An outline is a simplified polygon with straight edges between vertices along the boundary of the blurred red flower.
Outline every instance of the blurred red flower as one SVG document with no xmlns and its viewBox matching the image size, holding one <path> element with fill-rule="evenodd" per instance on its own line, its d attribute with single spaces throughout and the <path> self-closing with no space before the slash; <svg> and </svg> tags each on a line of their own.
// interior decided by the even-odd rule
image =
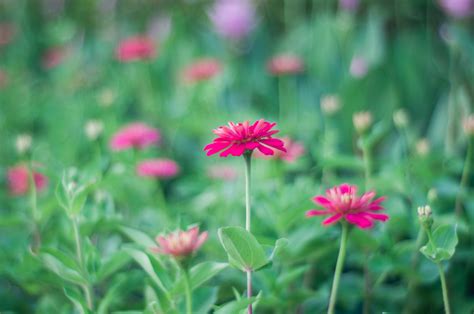
<svg viewBox="0 0 474 314">
<path fill-rule="evenodd" d="M 302 72 L 304 69 L 303 61 L 295 55 L 291 54 L 283 54 L 272 57 L 267 65 L 267 68 L 270 73 L 274 75 L 281 75 L 296 74 Z"/>
<path fill-rule="evenodd" d="M 112 138 L 109 143 L 112 150 L 118 151 L 132 148 L 137 149 L 142 149 L 159 142 L 161 137 L 158 130 L 147 125 L 143 123 L 138 122 L 127 125 L 114 134 Z"/>
<path fill-rule="evenodd" d="M 136 171 L 139 176 L 149 177 L 166 178 L 170 178 L 176 176 L 180 172 L 180 168 L 178 164 L 174 161 L 169 159 L 150 159 L 140 162 L 137 166 Z"/>
<path fill-rule="evenodd" d="M 324 225 L 331 225 L 342 219 L 363 229 L 373 227 L 373 220 L 385 221 L 389 219 L 389 215 L 376 213 L 384 209 L 380 204 L 386 197 L 381 197 L 374 200 L 375 192 L 373 191 L 368 192 L 359 197 L 357 194 L 357 186 L 351 185 L 345 183 L 327 190 L 325 196 L 316 196 L 312 200 L 326 210 L 320 210 L 314 209 L 306 212 L 307 217 L 323 215 L 331 215 L 321 223 Z"/>
<path fill-rule="evenodd" d="M 205 80 L 211 79 L 221 71 L 221 66 L 218 60 L 211 58 L 204 58 L 198 60 L 184 69 L 183 72 L 183 78 L 185 82 L 192 83 Z"/>
<path fill-rule="evenodd" d="M 128 62 L 140 60 L 145 60 L 150 59 L 154 57 L 156 52 L 155 44 L 150 38 L 143 36 L 137 36 L 133 37 L 130 37 L 121 41 L 116 49 L 116 57 L 119 61 L 124 62 Z"/>
<path fill-rule="evenodd" d="M 64 60 L 67 54 L 67 51 L 65 47 L 57 46 L 56 47 L 52 47 L 46 50 L 46 51 L 43 55 L 41 61 L 42 66 L 46 69 L 50 69 L 55 67 L 61 64 Z"/>
<path fill-rule="evenodd" d="M 220 156 L 226 158 L 229 154 L 233 156 L 241 156 L 247 151 L 253 151 L 255 148 L 265 155 L 273 155 L 275 149 L 286 152 L 283 141 L 276 138 L 272 138 L 273 135 L 279 132 L 278 130 L 270 130 L 277 124 L 268 122 L 263 119 L 259 119 L 250 126 L 249 120 L 238 124 L 229 121 L 228 126 L 221 126 L 214 130 L 213 133 L 218 136 L 213 141 L 204 148 L 208 156 L 215 154 L 221 151 Z"/>
<path fill-rule="evenodd" d="M 263 154 L 258 151 L 255 152 L 255 157 L 260 158 L 265 158 L 280 159 L 288 163 L 292 163 L 296 161 L 300 156 L 304 154 L 305 150 L 304 146 L 299 142 L 293 140 L 286 136 L 280 139 L 283 141 L 286 152 L 280 151 L 275 151 L 275 154 L 272 156 L 267 156 Z"/>
<path fill-rule="evenodd" d="M 158 245 L 159 246 L 151 248 L 152 251 L 159 254 L 163 254 L 172 256 L 178 259 L 186 258 L 195 253 L 203 244 L 206 240 L 208 236 L 208 232 L 203 232 L 199 235 L 199 226 L 194 227 L 190 228 L 189 227 L 187 231 L 177 230 L 176 231 L 166 235 L 160 235 L 155 238 Z"/>
<path fill-rule="evenodd" d="M 8 169 L 7 174 L 8 185 L 10 193 L 17 196 L 26 194 L 29 190 L 30 186 L 29 169 L 26 165 L 19 165 Z M 35 186 L 38 191 L 45 189 L 48 183 L 47 177 L 39 172 L 33 171 L 33 179 Z"/>
</svg>

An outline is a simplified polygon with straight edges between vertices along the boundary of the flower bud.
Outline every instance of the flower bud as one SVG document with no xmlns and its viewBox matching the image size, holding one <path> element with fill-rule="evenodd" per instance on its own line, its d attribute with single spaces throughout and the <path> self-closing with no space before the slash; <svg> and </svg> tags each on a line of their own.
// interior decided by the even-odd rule
<svg viewBox="0 0 474 314">
<path fill-rule="evenodd" d="M 394 124 L 399 128 L 403 128 L 407 126 L 408 122 L 408 116 L 405 110 L 403 109 L 399 109 L 394 113 L 393 118 Z"/>
<path fill-rule="evenodd" d="M 32 138 L 31 135 L 27 134 L 21 134 L 19 135 L 18 135 L 15 142 L 15 146 L 17 151 L 19 155 L 23 154 L 28 151 L 31 147 L 32 142 Z"/>
<path fill-rule="evenodd" d="M 429 139 L 423 138 L 419 140 L 418 141 L 416 144 L 416 152 L 418 155 L 423 157 L 427 155 L 430 151 L 430 144 L 428 140 Z"/>
<path fill-rule="evenodd" d="M 469 136 L 474 137 L 474 114 L 473 114 L 466 117 L 463 120 L 463 128 L 466 135 Z"/>
<path fill-rule="evenodd" d="M 362 134 L 363 133 L 369 129 L 372 124 L 373 120 L 372 114 L 368 111 L 363 111 L 365 112 L 358 112 L 353 115 L 353 122 L 354 126 L 358 133 Z"/>
<path fill-rule="evenodd" d="M 89 140 L 93 141 L 97 139 L 102 133 L 104 128 L 102 121 L 98 120 L 91 120 L 87 121 L 84 127 L 84 129 L 85 133 Z"/>
<path fill-rule="evenodd" d="M 424 205 L 426 206 L 422 206 L 418 207 L 417 212 L 418 210 L 418 217 L 421 224 L 424 228 L 430 229 L 433 223 L 432 212 L 431 207 L 428 205 Z"/>
<path fill-rule="evenodd" d="M 330 116 L 336 113 L 341 109 L 341 105 L 339 97 L 336 95 L 326 95 L 321 98 L 321 102 L 320 104 L 322 112 L 328 116 Z"/>
</svg>

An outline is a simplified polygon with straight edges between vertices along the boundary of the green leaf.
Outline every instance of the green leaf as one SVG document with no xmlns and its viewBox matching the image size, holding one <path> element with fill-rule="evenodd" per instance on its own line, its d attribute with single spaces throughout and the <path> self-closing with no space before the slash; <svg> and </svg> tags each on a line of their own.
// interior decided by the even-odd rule
<svg viewBox="0 0 474 314">
<path fill-rule="evenodd" d="M 76 290 L 64 288 L 64 292 L 66 296 L 73 304 L 80 314 L 86 314 L 90 312 L 87 308 L 86 303 L 81 294 L 76 291 Z"/>
<path fill-rule="evenodd" d="M 109 276 L 130 262 L 130 255 L 123 251 L 118 251 L 111 256 L 103 263 L 102 264 L 97 273 L 97 282 L 101 282 L 107 278 Z"/>
<path fill-rule="evenodd" d="M 289 241 L 288 239 L 284 238 L 280 238 L 275 242 L 275 246 L 269 258 L 272 262 L 274 259 L 274 258 L 279 256 L 284 249 L 288 245 Z"/>
<path fill-rule="evenodd" d="M 232 301 L 216 309 L 214 313 L 217 314 L 233 314 L 237 313 L 246 312 L 246 310 L 249 304 L 253 304 L 254 308 L 256 306 L 258 301 L 260 300 L 261 294 L 260 292 L 256 297 L 246 298 L 242 298 L 238 300 Z"/>
<path fill-rule="evenodd" d="M 67 259 L 62 259 L 60 254 L 54 255 L 44 252 L 39 253 L 39 257 L 42 262 L 48 269 L 56 274 L 63 279 L 78 285 L 86 285 L 87 281 L 80 273 L 80 272 L 75 269 L 70 267 L 71 266 Z"/>
<path fill-rule="evenodd" d="M 270 263 L 263 248 L 252 234 L 240 227 L 225 227 L 219 229 L 218 233 L 220 241 L 228 255 L 229 263 L 233 266 L 243 271 L 249 271 L 247 270 L 255 271 Z"/>
<path fill-rule="evenodd" d="M 139 245 L 148 248 L 157 246 L 156 245 L 156 244 L 149 236 L 142 232 L 138 230 L 132 228 L 126 227 L 120 227 L 120 231 L 122 231 L 126 236 Z"/>
<path fill-rule="evenodd" d="M 218 274 L 230 264 L 226 263 L 207 262 L 203 262 L 191 268 L 190 273 L 191 289 L 194 290 L 198 288 L 207 281 Z M 184 290 L 184 278 L 180 277 L 179 281 L 175 285 L 172 291 L 172 294 L 182 293 Z"/>
<path fill-rule="evenodd" d="M 457 231 L 457 225 L 452 226 L 448 225 L 440 225 L 433 233 L 433 243 L 429 243 L 424 246 L 420 248 L 420 252 L 426 257 L 436 263 L 440 262 L 444 260 L 448 260 L 454 255 L 456 246 L 458 242 Z"/>
</svg>

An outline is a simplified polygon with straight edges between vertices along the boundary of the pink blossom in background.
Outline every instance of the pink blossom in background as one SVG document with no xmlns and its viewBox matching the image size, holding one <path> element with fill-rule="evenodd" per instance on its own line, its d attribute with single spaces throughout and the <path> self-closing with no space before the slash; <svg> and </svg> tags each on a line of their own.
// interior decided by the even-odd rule
<svg viewBox="0 0 474 314">
<path fill-rule="evenodd" d="M 222 37 L 233 40 L 238 40 L 242 39 L 248 35 L 256 25 L 255 9 L 253 3 L 249 0 L 217 0 L 211 10 L 209 11 L 209 15 L 212 22 L 217 33 L 219 33 Z"/>
<path fill-rule="evenodd" d="M 359 5 L 359 0 L 339 0 L 339 5 L 343 10 L 350 11 L 356 11 Z"/>
<path fill-rule="evenodd" d="M 155 144 L 159 143 L 161 137 L 158 130 L 147 125 L 143 123 L 138 122 L 127 125 L 114 134 L 112 138 L 109 143 L 112 150 L 117 151 L 133 148 L 136 149 L 142 149 Z"/>
<path fill-rule="evenodd" d="M 262 153 L 266 155 L 273 155 L 275 149 L 286 152 L 283 141 L 272 136 L 280 131 L 271 129 L 277 124 L 268 122 L 263 119 L 259 119 L 251 125 L 249 121 L 238 123 L 229 122 L 227 126 L 221 126 L 214 130 L 213 133 L 218 136 L 213 141 L 204 148 L 208 156 L 221 152 L 219 156 L 222 157 L 227 157 L 228 155 L 237 156 L 241 156 L 247 151 L 252 151 L 257 149 Z"/>
<path fill-rule="evenodd" d="M 474 12 L 474 0 L 439 0 L 439 4 L 441 7 L 445 12 L 447 14 L 455 18 L 464 18 L 469 16 L 473 14 Z"/>
<path fill-rule="evenodd" d="M 284 137 L 281 139 L 284 143 L 284 147 L 286 148 L 286 152 L 280 151 L 275 151 L 275 154 L 272 156 L 267 156 L 263 154 L 258 151 L 255 152 L 255 157 L 260 158 L 265 158 L 280 159 L 288 163 L 293 163 L 300 157 L 305 153 L 305 149 L 301 142 L 294 141 L 288 137 Z"/>
<path fill-rule="evenodd" d="M 12 40 L 14 36 L 15 32 L 15 28 L 13 24 L 7 23 L 0 23 L 0 47 L 3 46 L 8 45 Z"/>
<path fill-rule="evenodd" d="M 136 171 L 139 176 L 147 177 L 166 178 L 171 178 L 175 176 L 180 172 L 180 168 L 178 164 L 174 161 L 169 159 L 150 159 L 140 162 L 137 166 Z"/>
<path fill-rule="evenodd" d="M 368 66 L 367 62 L 363 57 L 359 56 L 354 56 L 351 61 L 350 68 L 350 73 L 353 77 L 357 78 L 361 78 L 365 76 L 367 74 L 368 70 Z"/>
<path fill-rule="evenodd" d="M 154 57 L 156 52 L 155 44 L 150 38 L 143 36 L 137 36 L 133 37 L 130 37 L 121 41 L 116 49 L 116 57 L 119 61 L 124 62 L 128 62 L 140 60 L 145 60 L 150 59 Z"/>
<path fill-rule="evenodd" d="M 199 226 L 189 228 L 186 231 L 178 230 L 175 231 L 166 235 L 158 235 L 155 239 L 158 245 L 157 247 L 152 247 L 151 250 L 155 253 L 169 255 L 173 257 L 178 259 L 182 259 L 190 256 L 194 254 L 203 244 L 207 240 L 208 234 L 207 232 L 203 232 L 199 234 Z"/>
<path fill-rule="evenodd" d="M 41 61 L 42 67 L 46 69 L 51 69 L 58 66 L 59 65 L 63 62 L 67 54 L 67 51 L 65 47 L 57 46 L 56 47 L 52 47 L 47 50 L 46 51 L 43 55 Z"/>
<path fill-rule="evenodd" d="M 221 70 L 221 66 L 218 60 L 211 58 L 204 58 L 196 61 L 192 64 L 187 67 L 183 70 L 183 78 L 185 82 L 192 83 L 196 82 L 210 79 L 217 75 Z"/>
<path fill-rule="evenodd" d="M 380 204 L 386 197 L 380 197 L 374 200 L 375 195 L 375 191 L 365 192 L 360 198 L 357 194 L 357 186 L 351 185 L 345 183 L 327 190 L 325 194 L 313 198 L 313 201 L 324 208 L 324 210 L 314 209 L 306 212 L 306 217 L 325 215 L 330 215 L 330 217 L 325 219 L 322 223 L 324 225 L 331 225 L 343 219 L 356 226 L 363 229 L 372 227 L 375 220 L 385 221 L 389 219 L 389 215 L 377 213 L 384 209 Z"/>
<path fill-rule="evenodd" d="M 267 68 L 270 73 L 274 75 L 278 75 L 295 74 L 300 73 L 304 70 L 304 66 L 302 60 L 298 56 L 291 54 L 281 54 L 273 57 L 267 64 Z"/>
<path fill-rule="evenodd" d="M 1 89 L 7 86 L 8 82 L 8 76 L 6 72 L 0 69 L 0 89 Z"/>
<path fill-rule="evenodd" d="M 28 167 L 24 165 L 19 165 L 8 169 L 7 174 L 7 178 L 9 190 L 11 194 L 17 196 L 26 194 L 29 190 L 30 186 L 29 171 Z M 33 179 L 37 190 L 41 191 L 45 189 L 48 183 L 47 177 L 39 172 L 33 171 Z"/>
<path fill-rule="evenodd" d="M 233 167 L 225 165 L 214 165 L 210 167 L 209 167 L 207 171 L 208 178 L 209 177 L 213 179 L 217 179 L 227 181 L 231 181 L 235 179 L 238 175 L 237 171 Z"/>
</svg>

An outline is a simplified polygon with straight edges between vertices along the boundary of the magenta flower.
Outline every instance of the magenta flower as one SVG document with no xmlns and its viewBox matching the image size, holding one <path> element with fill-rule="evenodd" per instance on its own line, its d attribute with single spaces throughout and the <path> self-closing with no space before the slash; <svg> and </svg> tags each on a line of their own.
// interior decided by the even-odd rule
<svg viewBox="0 0 474 314">
<path fill-rule="evenodd" d="M 294 162 L 305 153 L 305 149 L 301 142 L 293 141 L 293 140 L 286 136 L 281 139 L 283 142 L 287 152 L 279 151 L 275 151 L 275 154 L 272 156 L 267 156 L 257 151 L 255 153 L 255 157 L 260 158 L 267 158 L 280 159 L 288 163 L 292 163 Z"/>
<path fill-rule="evenodd" d="M 325 215 L 330 215 L 330 217 L 325 219 L 322 223 L 324 225 L 331 225 L 342 219 L 363 229 L 373 227 L 373 220 L 385 221 L 389 219 L 389 215 L 377 213 L 384 209 L 380 204 L 386 197 L 381 197 L 374 200 L 375 191 L 365 192 L 360 198 L 357 194 L 357 187 L 345 183 L 327 190 L 325 196 L 317 196 L 313 198 L 313 201 L 324 208 L 324 210 L 313 209 L 306 212 L 306 217 Z"/>
<path fill-rule="evenodd" d="M 24 165 L 19 165 L 8 169 L 7 173 L 7 177 L 9 190 L 11 194 L 17 196 L 26 194 L 29 190 L 30 186 L 29 171 L 28 167 Z M 46 176 L 38 172 L 33 171 L 33 179 L 35 186 L 38 191 L 44 190 L 48 184 L 48 180 Z"/>
<path fill-rule="evenodd" d="M 270 73 L 274 75 L 287 75 L 300 73 L 304 70 L 304 66 L 301 59 L 295 55 L 291 54 L 282 54 L 273 57 L 267 64 L 267 68 Z"/>
<path fill-rule="evenodd" d="M 137 166 L 136 171 L 139 176 L 147 177 L 166 178 L 171 178 L 175 176 L 180 172 L 180 168 L 178 164 L 174 161 L 169 159 L 151 159 L 140 162 Z"/>
<path fill-rule="evenodd" d="M 153 41 L 147 37 L 143 36 L 136 36 L 134 37 L 130 37 L 121 41 L 116 49 L 116 57 L 119 61 L 124 62 L 128 62 L 140 60 L 145 60 L 150 59 L 154 57 L 156 52 L 155 45 Z"/>
<path fill-rule="evenodd" d="M 265 155 L 274 155 L 274 149 L 286 152 L 283 141 L 276 138 L 272 138 L 273 135 L 279 132 L 278 130 L 270 130 L 277 124 L 268 122 L 261 118 L 251 125 L 249 121 L 238 123 L 229 122 L 227 126 L 221 126 L 212 132 L 218 136 L 213 141 L 204 148 L 208 156 L 221 152 L 219 157 L 227 157 L 229 154 L 233 156 L 241 156 L 246 152 L 250 152 L 257 149 Z"/>
<path fill-rule="evenodd" d="M 447 14 L 455 18 L 459 18 L 459 19 L 467 17 L 473 14 L 474 10 L 474 0 L 439 0 L 439 3 L 442 8 L 445 12 Z"/>
<path fill-rule="evenodd" d="M 142 149 L 154 144 L 159 143 L 161 137 L 158 130 L 147 125 L 146 124 L 137 122 L 138 123 L 133 123 L 126 126 L 114 134 L 110 142 L 110 146 L 112 150 L 117 151 L 133 148 L 136 149 Z"/>
<path fill-rule="evenodd" d="M 207 80 L 212 78 L 218 74 L 221 70 L 221 66 L 218 60 L 210 58 L 204 58 L 198 60 L 183 70 L 183 77 L 184 81 L 188 83 L 192 83 Z"/>
<path fill-rule="evenodd" d="M 218 0 L 210 11 L 209 14 L 211 20 L 216 30 L 222 37 L 234 40 L 240 40 L 247 36 L 256 25 L 255 16 L 255 9 L 250 0 Z"/>
<path fill-rule="evenodd" d="M 150 249 L 155 253 L 169 255 L 175 257 L 173 258 L 182 259 L 188 257 L 196 252 L 203 244 L 206 240 L 208 236 L 208 232 L 203 232 L 199 235 L 199 226 L 188 228 L 188 231 L 176 230 L 176 231 L 166 235 L 160 235 L 155 238 L 158 246 Z"/>
</svg>

